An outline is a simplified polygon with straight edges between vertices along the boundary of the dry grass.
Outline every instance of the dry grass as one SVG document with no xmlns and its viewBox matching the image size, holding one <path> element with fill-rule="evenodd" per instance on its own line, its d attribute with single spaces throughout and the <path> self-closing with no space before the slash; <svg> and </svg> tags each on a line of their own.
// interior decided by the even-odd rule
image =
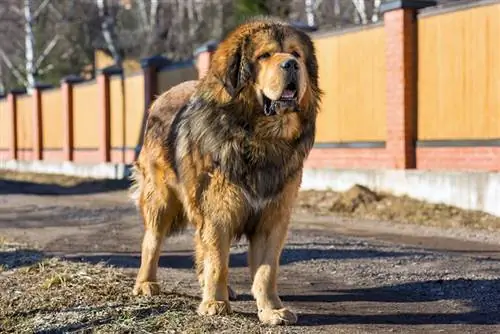
<svg viewBox="0 0 500 334">
<path fill-rule="evenodd" d="M 0 261 L 4 266 L 0 274 L 0 333 L 54 333 L 69 332 L 90 333 L 148 333 L 152 332 L 175 333 L 263 333 L 277 330 L 261 326 L 254 317 L 237 314 L 225 317 L 199 317 L 195 311 L 200 300 L 194 297 L 165 292 L 153 298 L 135 297 L 131 295 L 133 278 L 126 275 L 120 270 L 103 264 L 91 265 L 86 263 L 70 262 L 55 258 L 44 258 L 40 252 L 25 250 L 22 246 L 3 242 L 0 246 Z"/>
</svg>

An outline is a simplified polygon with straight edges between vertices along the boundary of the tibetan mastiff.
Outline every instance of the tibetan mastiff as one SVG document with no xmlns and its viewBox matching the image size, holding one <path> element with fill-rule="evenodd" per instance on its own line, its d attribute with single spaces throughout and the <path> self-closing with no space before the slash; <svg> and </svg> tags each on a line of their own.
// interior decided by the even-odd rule
<svg viewBox="0 0 500 334">
<path fill-rule="evenodd" d="M 231 313 L 229 301 L 233 293 L 228 284 L 229 255 L 231 242 L 243 236 L 249 240 L 248 261 L 252 282 L 251 292 L 255 298 L 260 321 L 271 325 L 296 323 L 297 316 L 283 305 L 278 295 L 277 286 L 279 259 L 287 234 L 292 209 L 301 181 L 304 161 L 313 147 L 317 111 L 322 93 L 318 86 L 318 66 L 313 43 L 307 34 L 284 22 L 271 18 L 258 18 L 244 23 L 229 33 L 216 49 L 206 76 L 199 81 L 190 81 L 177 85 L 161 95 L 151 105 L 146 123 L 142 150 L 132 170 L 133 196 L 142 215 L 145 227 L 142 245 L 141 263 L 133 294 L 153 295 L 159 292 L 156 276 L 161 246 L 165 237 L 182 230 L 190 224 L 195 227 L 195 253 L 196 271 L 202 291 L 202 299 L 197 312 L 202 315 L 218 315 Z"/>
</svg>

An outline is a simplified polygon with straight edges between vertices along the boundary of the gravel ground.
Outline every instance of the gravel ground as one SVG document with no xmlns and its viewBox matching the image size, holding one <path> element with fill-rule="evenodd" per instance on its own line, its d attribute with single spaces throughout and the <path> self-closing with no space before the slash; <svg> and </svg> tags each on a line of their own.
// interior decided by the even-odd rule
<svg viewBox="0 0 500 334">
<path fill-rule="evenodd" d="M 133 280 L 138 268 L 142 227 L 137 215 L 123 190 L 105 192 L 105 187 L 92 185 L 81 191 L 77 189 L 62 191 L 73 195 L 60 196 L 57 189 L 47 192 L 34 185 L 25 185 L 24 193 L 15 181 L 0 183 L 0 238 L 29 244 L 31 251 L 20 245 L 0 248 L 0 327 L 0 332 L 63 332 L 72 330 L 113 333 L 134 332 L 173 332 L 322 333 L 500 333 L 500 233 L 495 230 L 479 229 L 470 224 L 453 228 L 435 225 L 399 223 L 322 213 L 319 218 L 314 207 L 308 211 L 298 207 L 281 261 L 279 288 L 283 301 L 299 314 L 299 324 L 291 327 L 270 329 L 260 326 L 256 321 L 254 304 L 249 294 L 250 283 L 246 266 L 246 244 L 243 240 L 232 248 L 230 276 L 231 284 L 241 296 L 232 304 L 236 315 L 213 320 L 200 319 L 193 312 L 198 302 L 199 290 L 192 266 L 192 231 L 168 240 L 160 262 L 159 281 L 165 293 L 154 299 L 137 299 L 130 296 Z"/>
</svg>

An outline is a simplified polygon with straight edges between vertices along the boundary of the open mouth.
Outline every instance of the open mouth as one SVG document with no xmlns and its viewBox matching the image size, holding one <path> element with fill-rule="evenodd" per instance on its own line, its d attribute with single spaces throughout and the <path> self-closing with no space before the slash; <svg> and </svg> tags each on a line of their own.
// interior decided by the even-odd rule
<svg viewBox="0 0 500 334">
<path fill-rule="evenodd" d="M 275 100 L 271 100 L 263 93 L 264 107 L 264 115 L 269 116 L 276 115 L 278 111 L 286 109 L 295 109 L 297 105 L 297 88 L 295 83 L 289 83 L 285 88 L 282 93 L 279 99 Z"/>
<path fill-rule="evenodd" d="M 295 83 L 289 83 L 282 93 L 281 98 L 280 96 L 279 101 L 289 101 L 296 100 L 297 91 Z"/>
</svg>

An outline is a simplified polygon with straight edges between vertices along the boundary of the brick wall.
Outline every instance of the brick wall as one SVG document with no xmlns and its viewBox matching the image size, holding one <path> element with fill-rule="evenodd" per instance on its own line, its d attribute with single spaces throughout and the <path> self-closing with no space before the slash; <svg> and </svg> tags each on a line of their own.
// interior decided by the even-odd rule
<svg viewBox="0 0 500 334">
<path fill-rule="evenodd" d="M 376 168 L 386 168 L 389 164 L 389 156 L 387 150 L 383 148 L 313 148 L 305 164 L 305 168 Z"/>
<path fill-rule="evenodd" d="M 446 170 L 471 170 L 494 171 L 500 170 L 500 147 L 420 147 L 416 149 L 417 161 L 417 169 Z"/>
</svg>

